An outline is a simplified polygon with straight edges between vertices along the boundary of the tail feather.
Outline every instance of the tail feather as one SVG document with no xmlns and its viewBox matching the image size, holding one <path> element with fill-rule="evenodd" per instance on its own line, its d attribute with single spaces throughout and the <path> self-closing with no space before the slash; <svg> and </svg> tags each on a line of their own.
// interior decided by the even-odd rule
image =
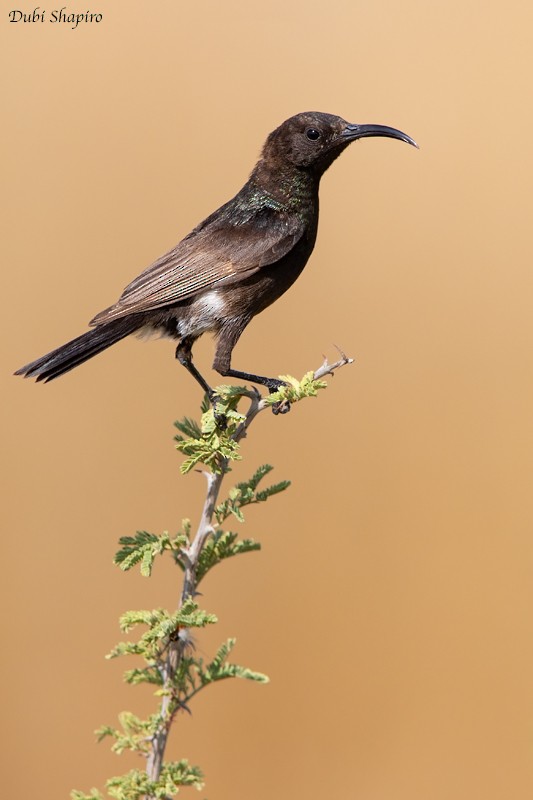
<svg viewBox="0 0 533 800">
<path fill-rule="evenodd" d="M 14 374 L 26 377 L 35 377 L 37 381 L 43 381 L 47 382 L 54 379 L 76 367 L 135 331 L 142 325 L 138 317 L 126 317 L 98 326 L 36 360 L 18 369 Z"/>
</svg>

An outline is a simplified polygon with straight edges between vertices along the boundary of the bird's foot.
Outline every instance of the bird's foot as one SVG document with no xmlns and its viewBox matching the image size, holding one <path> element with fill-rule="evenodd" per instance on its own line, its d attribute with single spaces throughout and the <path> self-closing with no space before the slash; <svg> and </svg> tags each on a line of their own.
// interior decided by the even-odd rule
<svg viewBox="0 0 533 800">
<path fill-rule="evenodd" d="M 272 405 L 272 413 L 275 415 L 288 413 L 291 408 L 291 403 L 286 399 L 281 400 Z M 277 392 L 283 387 L 288 385 L 286 381 L 272 378 L 265 384 L 267 387 L 270 395 Z"/>
</svg>

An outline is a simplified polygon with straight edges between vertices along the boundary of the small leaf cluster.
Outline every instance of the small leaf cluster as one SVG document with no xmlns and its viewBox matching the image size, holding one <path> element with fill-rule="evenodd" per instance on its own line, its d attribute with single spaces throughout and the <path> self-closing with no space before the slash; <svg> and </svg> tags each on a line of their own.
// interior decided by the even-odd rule
<svg viewBox="0 0 533 800">
<path fill-rule="evenodd" d="M 261 544 L 250 538 L 239 539 L 238 534 L 231 531 L 223 530 L 219 527 L 231 516 L 241 523 L 245 521 L 243 510 L 246 506 L 263 502 L 290 487 L 290 481 L 282 481 L 262 489 L 258 489 L 259 482 L 274 468 L 270 465 L 266 464 L 259 467 L 247 481 L 240 482 L 229 490 L 227 498 L 217 505 L 213 515 L 217 524 L 199 556 L 196 572 L 197 584 L 201 581 L 211 568 L 228 558 L 244 553 L 260 550 Z M 178 554 L 174 554 L 176 561 L 183 567 Z"/>
<path fill-rule="evenodd" d="M 180 433 L 175 436 L 176 448 L 187 457 L 180 467 L 182 473 L 186 474 L 198 465 L 203 464 L 216 473 L 227 472 L 229 462 L 241 459 L 236 435 L 246 419 L 245 415 L 239 412 L 238 405 L 243 397 L 260 397 L 256 389 L 251 390 L 243 386 L 220 385 L 216 387 L 214 409 L 206 394 L 202 408 L 201 425 L 187 417 L 175 423 Z M 320 389 L 326 388 L 327 384 L 324 380 L 314 379 L 314 371 L 309 371 L 300 381 L 289 375 L 279 376 L 286 384 L 277 391 L 262 398 L 265 405 L 285 404 L 290 405 L 308 397 L 315 397 Z"/>
<path fill-rule="evenodd" d="M 220 385 L 216 389 L 216 400 L 214 409 L 209 405 L 202 414 L 200 427 L 195 421 L 188 418 L 175 422 L 175 426 L 181 432 L 175 436 L 176 448 L 187 457 L 179 469 L 185 475 L 201 462 L 215 473 L 226 472 L 228 461 L 240 460 L 239 445 L 234 436 L 246 417 L 237 410 L 238 403 L 243 396 L 250 396 L 250 391 L 245 387 Z"/>
<path fill-rule="evenodd" d="M 224 642 L 220 647 L 211 662 L 204 667 L 203 659 L 198 659 L 195 669 L 200 682 L 194 691 L 198 691 L 200 687 L 206 686 L 213 682 L 229 678 L 237 677 L 262 683 L 268 683 L 270 678 L 262 673 L 248 669 L 233 663 L 227 663 L 227 657 L 235 645 L 237 639 L 231 638 Z"/>
<path fill-rule="evenodd" d="M 121 549 L 115 554 L 114 561 L 122 570 L 127 571 L 140 562 L 140 569 L 142 576 L 150 577 L 155 558 L 166 550 L 178 552 L 189 543 L 190 522 L 186 519 L 184 523 L 185 533 L 172 537 L 166 532 L 159 536 L 145 531 L 137 531 L 134 537 L 124 536 L 119 539 Z"/>
<path fill-rule="evenodd" d="M 156 663 L 172 638 L 176 636 L 180 629 L 200 628 L 217 622 L 217 617 L 202 610 L 192 598 L 188 598 L 183 604 L 180 609 L 172 613 L 164 609 L 127 611 L 123 614 L 119 621 L 120 627 L 123 632 L 127 633 L 138 625 L 145 625 L 149 629 L 134 642 L 119 642 L 106 657 L 110 659 L 125 655 L 140 655 L 149 663 L 150 669 Z M 138 683 L 143 682 L 141 676 L 134 680 L 126 675 L 126 681 L 130 683 Z M 151 674 L 146 676 L 145 682 L 152 683 L 157 682 Z"/>
<path fill-rule="evenodd" d="M 315 379 L 313 371 L 309 371 L 300 381 L 289 375 L 281 375 L 280 379 L 285 381 L 286 385 L 279 388 L 279 390 L 265 397 L 264 400 L 267 405 L 272 405 L 284 402 L 291 404 L 295 403 L 307 397 L 313 397 L 317 396 L 319 390 L 327 387 L 327 381 Z"/>
<path fill-rule="evenodd" d="M 286 490 L 290 485 L 290 481 L 282 481 L 272 485 L 264 489 L 258 490 L 257 488 L 261 480 L 272 471 L 273 467 L 268 464 L 264 464 L 257 469 L 249 480 L 239 483 L 229 491 L 228 498 L 217 506 L 214 513 L 218 524 L 221 524 L 231 515 L 237 518 L 239 522 L 244 522 L 244 517 L 242 512 L 242 508 L 248 505 L 263 502 L 267 500 L 272 496 Z"/>
<path fill-rule="evenodd" d="M 231 531 L 224 531 L 219 529 L 214 532 L 204 547 L 199 557 L 196 572 L 196 578 L 198 585 L 208 572 L 208 571 L 225 559 L 249 552 L 261 550 L 261 544 L 251 539 L 239 539 L 238 534 Z M 177 561 L 178 564 L 183 567 L 181 563 Z"/>
<path fill-rule="evenodd" d="M 140 800 L 140 798 L 150 797 L 159 800 L 165 800 L 178 794 L 180 787 L 187 786 L 193 786 L 200 790 L 204 785 L 203 776 L 198 767 L 190 766 L 186 759 L 176 762 L 165 762 L 162 768 L 160 778 L 156 781 L 150 780 L 145 772 L 139 769 L 133 769 L 124 775 L 112 778 L 107 781 L 106 787 L 109 798 L 116 800 Z M 89 794 L 74 790 L 71 794 L 71 800 L 104 800 L 104 794 L 93 788 Z"/>
</svg>

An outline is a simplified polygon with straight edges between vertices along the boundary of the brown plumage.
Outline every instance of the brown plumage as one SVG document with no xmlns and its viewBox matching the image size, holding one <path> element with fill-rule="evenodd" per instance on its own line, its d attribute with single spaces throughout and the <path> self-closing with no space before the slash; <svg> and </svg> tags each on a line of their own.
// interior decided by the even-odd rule
<svg viewBox="0 0 533 800">
<path fill-rule="evenodd" d="M 156 330 L 179 341 L 175 355 L 213 399 L 213 391 L 192 363 L 192 344 L 203 332 L 213 332 L 217 341 L 213 367 L 222 375 L 260 383 L 273 392 L 280 387 L 280 380 L 231 369 L 231 353 L 238 339 L 250 320 L 284 293 L 296 279 L 304 267 L 314 247 L 318 222 L 318 189 L 321 176 L 352 140 L 369 136 L 388 136 L 416 145 L 410 137 L 395 129 L 377 125 L 351 125 L 339 117 L 317 112 L 309 112 L 293 116 L 270 134 L 250 178 L 238 194 L 199 225 L 173 249 L 156 261 L 127 286 L 117 302 L 95 316 L 91 323 L 93 329 L 20 369 L 15 373 L 49 381 L 77 366 L 131 333 L 144 329 Z"/>
</svg>

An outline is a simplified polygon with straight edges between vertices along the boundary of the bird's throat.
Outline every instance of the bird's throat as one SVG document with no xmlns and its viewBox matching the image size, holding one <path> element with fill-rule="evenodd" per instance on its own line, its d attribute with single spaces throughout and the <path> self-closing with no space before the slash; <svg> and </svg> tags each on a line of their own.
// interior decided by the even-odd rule
<svg viewBox="0 0 533 800">
<path fill-rule="evenodd" d="M 312 172 L 287 165 L 285 169 L 277 169 L 275 174 L 269 170 L 268 164 L 261 160 L 250 177 L 249 184 L 252 192 L 260 194 L 271 201 L 272 207 L 277 206 L 280 210 L 289 211 L 298 210 L 311 206 L 317 201 L 319 180 Z"/>
</svg>

